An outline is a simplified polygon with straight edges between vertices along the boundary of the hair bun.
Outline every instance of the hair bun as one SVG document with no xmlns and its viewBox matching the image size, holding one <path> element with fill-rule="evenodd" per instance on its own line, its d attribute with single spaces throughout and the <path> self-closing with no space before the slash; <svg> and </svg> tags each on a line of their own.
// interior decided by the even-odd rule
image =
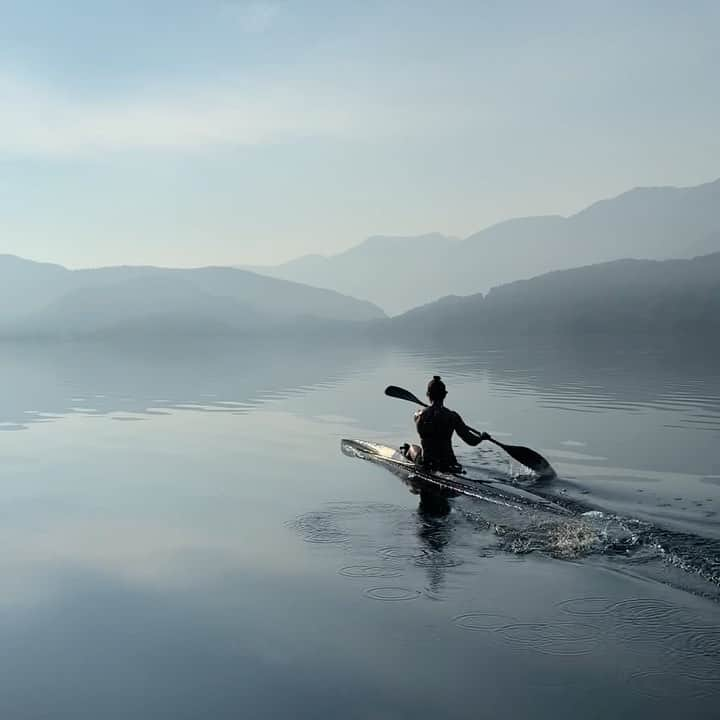
<svg viewBox="0 0 720 720">
<path fill-rule="evenodd" d="M 433 376 L 433 380 L 436 381 L 440 381 L 441 379 L 442 378 L 438 375 L 434 375 L 436 376 Z"/>
</svg>

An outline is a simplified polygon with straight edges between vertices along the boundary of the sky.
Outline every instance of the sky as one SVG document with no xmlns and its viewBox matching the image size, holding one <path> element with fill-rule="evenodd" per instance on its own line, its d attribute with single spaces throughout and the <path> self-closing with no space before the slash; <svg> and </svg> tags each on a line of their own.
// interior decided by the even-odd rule
<svg viewBox="0 0 720 720">
<path fill-rule="evenodd" d="M 333 1 L 133 0 L 45 0 L 0 2 L 0 252 L 77 267 L 122 264 L 189 266 L 216 264 L 275 264 L 306 253 L 337 253 L 372 235 L 411 235 L 435 231 L 463 237 L 506 218 L 537 214 L 572 214 L 593 201 L 645 185 L 693 185 L 720 178 L 720 43 L 720 4 L 714 0 L 534 1 Z"/>
</svg>

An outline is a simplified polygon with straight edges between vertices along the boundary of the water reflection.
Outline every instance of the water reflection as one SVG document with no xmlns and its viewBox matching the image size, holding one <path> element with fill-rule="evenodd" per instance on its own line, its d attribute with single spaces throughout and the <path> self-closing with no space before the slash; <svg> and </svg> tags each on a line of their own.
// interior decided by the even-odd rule
<svg viewBox="0 0 720 720">
<path fill-rule="evenodd" d="M 451 512 L 450 498 L 459 496 L 451 491 L 428 487 L 428 483 L 407 481 L 409 486 L 415 486 L 412 491 L 420 496 L 417 511 L 417 526 L 416 530 L 419 547 L 426 549 L 426 554 L 420 561 L 427 573 L 427 591 L 437 597 L 442 594 L 447 567 L 454 565 L 448 551 L 452 539 L 453 525 L 449 517 Z"/>
<path fill-rule="evenodd" d="M 401 347 L 408 355 L 453 373 L 457 377 L 476 378 L 485 374 L 489 376 L 492 392 L 505 397 L 527 395 L 537 400 L 541 406 L 584 413 L 618 410 L 641 414 L 648 410 L 681 411 L 685 413 L 680 426 L 720 433 L 720 366 L 717 362 L 718 345 L 688 345 L 674 340 L 666 342 L 645 338 L 632 341 L 607 338 L 583 338 L 581 342 L 549 342 L 542 344 L 506 340 L 465 347 Z"/>
<path fill-rule="evenodd" d="M 245 413 L 262 404 L 303 394 L 315 388 L 329 387 L 373 366 L 378 352 L 362 346 L 292 342 L 219 339 L 115 345 L 97 342 L 57 343 L 0 343 L 0 430 L 21 430 L 32 424 L 49 422 L 67 414 L 114 415 L 116 420 L 138 420 L 170 410 L 187 409 L 208 412 Z"/>
</svg>

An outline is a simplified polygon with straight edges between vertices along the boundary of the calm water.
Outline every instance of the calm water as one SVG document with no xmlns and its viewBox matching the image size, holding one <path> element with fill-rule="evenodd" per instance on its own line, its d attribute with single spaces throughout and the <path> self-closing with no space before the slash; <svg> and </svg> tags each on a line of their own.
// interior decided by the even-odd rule
<svg viewBox="0 0 720 720">
<path fill-rule="evenodd" d="M 4 718 L 460 718 L 489 716 L 531 718 L 716 716 L 720 693 L 720 371 L 712 354 L 675 348 L 493 348 L 446 351 L 412 348 L 324 348 L 219 343 L 132 349 L 82 345 L 0 346 L 0 555 L 3 591 L 0 597 L 0 715 Z M 470 422 L 503 440 L 529 445 L 549 457 L 560 477 L 541 487 L 519 478 L 523 486 L 564 504 L 565 514 L 526 504 L 458 498 L 446 507 L 422 500 L 387 469 L 340 454 L 341 437 L 397 444 L 410 438 L 412 406 L 383 396 L 386 384 L 400 384 L 418 393 L 433 373 L 442 373 L 450 388 L 448 402 Z M 499 450 L 463 448 L 462 461 L 496 478 L 513 481 L 518 471 Z"/>
</svg>

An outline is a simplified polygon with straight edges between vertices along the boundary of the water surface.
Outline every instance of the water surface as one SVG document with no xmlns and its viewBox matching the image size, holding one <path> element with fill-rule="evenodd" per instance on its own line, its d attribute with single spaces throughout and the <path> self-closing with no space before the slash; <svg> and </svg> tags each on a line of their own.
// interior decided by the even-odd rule
<svg viewBox="0 0 720 720">
<path fill-rule="evenodd" d="M 304 347 L 285 344 L 214 342 L 133 347 L 93 345 L 3 345 L 0 357 L 0 523 L 3 592 L 0 608 L 3 689 L 0 711 L 7 718 L 245 717 L 458 718 L 494 714 L 518 717 L 676 716 L 715 717 L 720 691 L 719 533 L 716 513 L 720 505 L 720 373 L 709 355 L 667 348 L 590 346 L 563 348 Z M 417 493 L 384 468 L 341 455 L 340 438 L 347 437 L 397 444 L 410 438 L 413 406 L 381 395 L 386 384 L 400 384 L 420 394 L 430 374 L 442 374 L 451 390 L 447 402 L 476 427 L 543 452 L 558 470 L 558 480 L 537 487 L 496 448 L 460 449 L 465 465 L 559 501 L 567 513 L 496 498 L 438 500 Z"/>
</svg>

